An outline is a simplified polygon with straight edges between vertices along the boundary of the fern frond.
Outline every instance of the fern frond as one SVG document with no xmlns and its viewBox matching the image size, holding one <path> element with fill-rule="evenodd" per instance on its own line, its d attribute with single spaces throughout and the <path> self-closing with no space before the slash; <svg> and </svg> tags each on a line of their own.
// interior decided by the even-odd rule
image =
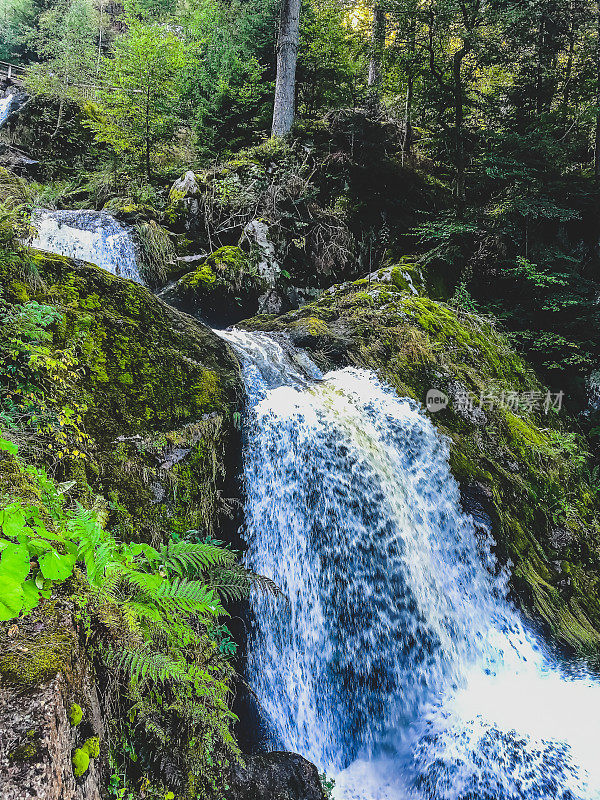
<svg viewBox="0 0 600 800">
<path fill-rule="evenodd" d="M 167 569 L 181 575 L 188 571 L 197 572 L 213 567 L 229 565 L 235 563 L 235 557 L 232 552 L 220 546 L 214 544 L 183 541 L 162 546 L 160 550 L 163 566 Z"/>
</svg>

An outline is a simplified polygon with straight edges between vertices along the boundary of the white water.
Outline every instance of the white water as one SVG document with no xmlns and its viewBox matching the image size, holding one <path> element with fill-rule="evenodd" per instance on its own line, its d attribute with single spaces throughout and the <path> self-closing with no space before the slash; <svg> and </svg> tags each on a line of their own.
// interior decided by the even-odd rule
<svg viewBox="0 0 600 800">
<path fill-rule="evenodd" d="M 2 127 L 8 116 L 11 110 L 13 100 L 13 96 L 14 95 L 10 94 L 4 97 L 0 97 L 0 128 Z"/>
<path fill-rule="evenodd" d="M 84 210 L 51 211 L 37 208 L 32 215 L 32 225 L 36 231 L 36 236 L 30 243 L 32 247 L 92 263 L 113 274 L 142 283 L 137 264 L 135 246 L 130 233 L 111 215 L 103 211 Z"/>
<path fill-rule="evenodd" d="M 245 463 L 247 561 L 250 567 L 276 581 L 290 601 L 286 604 L 257 594 L 252 601 L 254 620 L 249 649 L 248 679 L 259 700 L 272 733 L 272 746 L 301 753 L 336 779 L 335 798 L 373 800 L 588 800 L 600 797 L 600 685 L 582 672 L 561 670 L 526 629 L 506 597 L 506 579 L 491 554 L 489 539 L 460 508 L 458 486 L 449 472 L 447 447 L 417 403 L 399 399 L 369 372 L 349 368 L 322 376 L 306 356 L 286 349 L 265 335 L 234 331 L 224 335 L 241 355 L 249 401 Z"/>
</svg>

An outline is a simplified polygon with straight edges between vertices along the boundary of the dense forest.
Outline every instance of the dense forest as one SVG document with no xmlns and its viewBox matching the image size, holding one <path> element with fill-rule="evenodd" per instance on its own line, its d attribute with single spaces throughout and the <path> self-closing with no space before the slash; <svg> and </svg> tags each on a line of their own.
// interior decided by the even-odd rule
<svg viewBox="0 0 600 800">
<path fill-rule="evenodd" d="M 592 800 L 600 789 L 570 730 L 597 744 L 598 731 L 575 715 L 597 716 L 600 652 L 600 0 L 0 0 L 0 784 L 4 796 L 53 799 L 368 800 Z M 431 722 L 431 709 L 469 682 L 467 664 L 498 676 L 513 649 L 530 665 L 547 652 L 539 672 L 584 682 L 590 695 L 560 695 L 573 717 L 537 737 L 497 718 L 480 739 Z"/>
</svg>

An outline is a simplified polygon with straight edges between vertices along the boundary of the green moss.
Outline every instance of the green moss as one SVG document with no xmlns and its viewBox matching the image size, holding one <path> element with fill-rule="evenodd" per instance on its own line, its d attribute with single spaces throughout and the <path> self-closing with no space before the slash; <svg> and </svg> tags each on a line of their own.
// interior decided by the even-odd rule
<svg viewBox="0 0 600 800">
<path fill-rule="evenodd" d="M 198 268 L 198 269 L 182 278 L 182 281 L 186 288 L 193 290 L 208 290 L 216 283 L 216 276 L 212 268 L 208 264 L 204 264 Z"/>
<path fill-rule="evenodd" d="M 74 752 L 72 758 L 73 770 L 75 777 L 81 777 L 89 769 L 90 757 L 87 751 L 82 748 L 77 748 Z"/>
<path fill-rule="evenodd" d="M 26 740 L 8 752 L 8 759 L 10 763 L 30 762 L 34 762 L 39 760 L 42 751 L 41 744 L 38 734 L 35 730 L 29 730 L 26 735 Z"/>
<path fill-rule="evenodd" d="M 75 727 L 79 725 L 82 720 L 83 716 L 83 712 L 80 706 L 76 703 L 72 703 L 69 712 L 69 719 L 71 726 Z"/>
<path fill-rule="evenodd" d="M 90 758 L 97 758 L 100 753 L 100 746 L 99 737 L 95 736 L 87 739 L 81 749 L 88 754 Z"/>
<path fill-rule="evenodd" d="M 44 631 L 37 636 L 24 636 L 10 642 L 0 656 L 0 674 L 2 681 L 10 685 L 20 687 L 40 685 L 57 674 L 68 670 L 71 651 L 74 645 L 73 634 L 60 626 L 59 622 L 51 619 Z"/>
</svg>

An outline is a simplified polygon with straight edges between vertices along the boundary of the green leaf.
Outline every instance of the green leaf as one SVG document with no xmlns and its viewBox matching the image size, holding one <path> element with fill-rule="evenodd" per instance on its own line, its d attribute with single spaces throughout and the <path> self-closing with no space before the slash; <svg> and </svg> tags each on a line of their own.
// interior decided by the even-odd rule
<svg viewBox="0 0 600 800">
<path fill-rule="evenodd" d="M 8 453 L 12 455 L 17 455 L 18 451 L 18 446 L 11 442 L 0 437 L 0 450 Z"/>
<path fill-rule="evenodd" d="M 64 580 L 71 575 L 77 558 L 73 554 L 61 555 L 55 550 L 51 550 L 40 557 L 39 562 L 40 569 L 44 578 L 51 580 Z"/>
<path fill-rule="evenodd" d="M 30 557 L 27 547 L 21 544 L 9 544 L 2 552 L 2 556 L 0 560 L 0 582 L 6 580 L 10 581 L 13 580 L 18 583 L 22 583 L 27 576 L 30 570 Z M 0 584 L 0 595 L 3 590 Z"/>
<path fill-rule="evenodd" d="M 2 527 L 5 535 L 9 537 L 16 537 L 26 525 L 26 520 L 21 508 L 20 503 L 12 503 L 3 510 L 2 515 Z"/>
<path fill-rule="evenodd" d="M 38 589 L 34 580 L 27 580 L 23 585 L 23 604 L 22 611 L 26 614 L 28 613 L 39 604 L 40 596 L 40 592 Z"/>
<path fill-rule="evenodd" d="M 0 600 L 0 621 L 6 621 L 11 620 L 18 616 L 23 606 L 24 596 L 23 585 L 19 582 L 11 578 L 1 577 Z"/>
</svg>

